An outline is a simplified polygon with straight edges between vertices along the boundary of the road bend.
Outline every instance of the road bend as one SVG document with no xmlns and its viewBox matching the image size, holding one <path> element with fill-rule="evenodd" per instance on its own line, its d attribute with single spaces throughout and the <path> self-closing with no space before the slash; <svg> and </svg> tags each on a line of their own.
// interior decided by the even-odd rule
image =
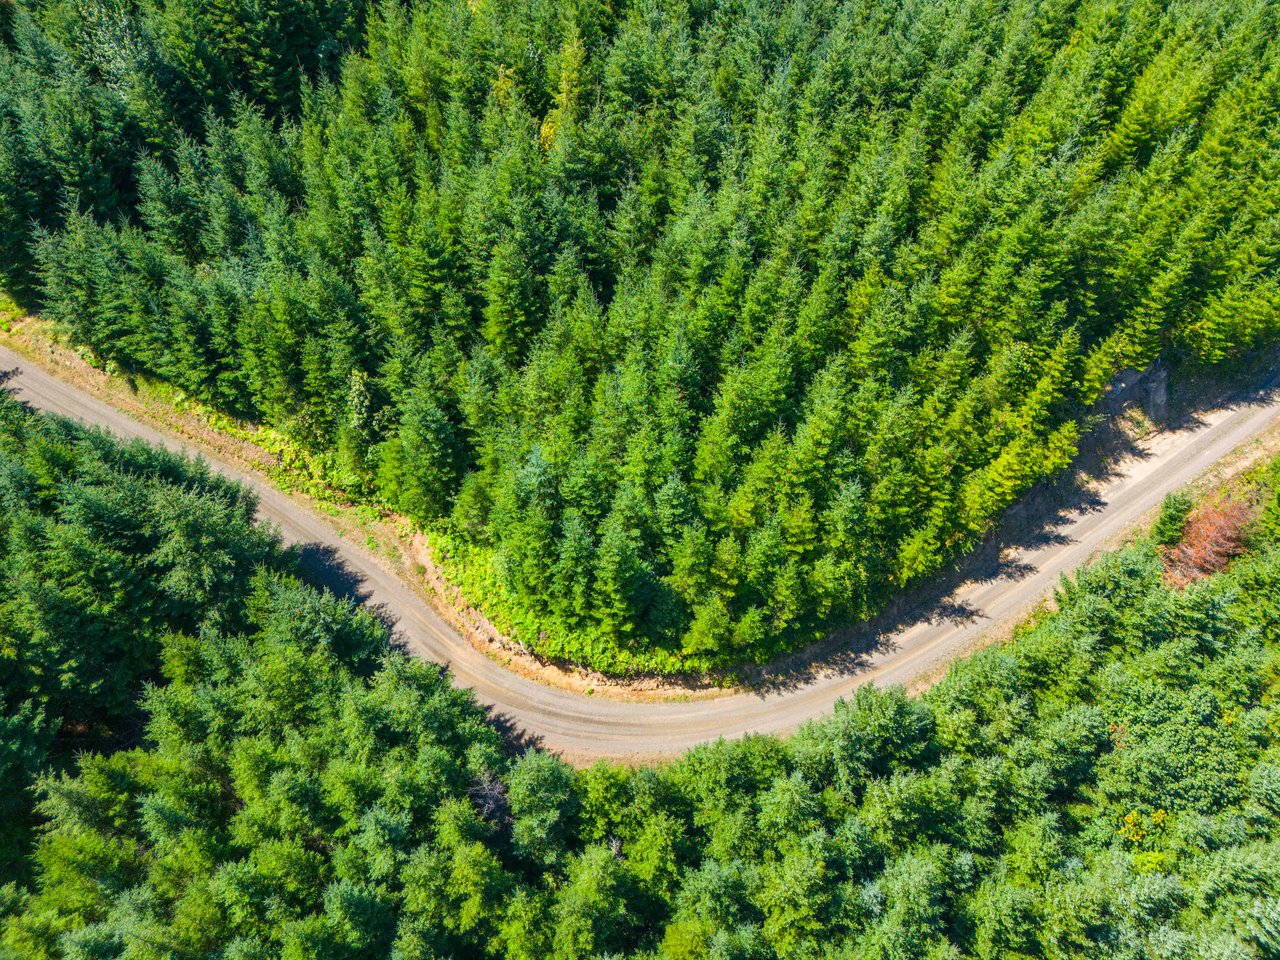
<svg viewBox="0 0 1280 960">
<path fill-rule="evenodd" d="M 411 652 L 449 667 L 455 685 L 470 688 L 496 719 L 578 764 L 601 758 L 626 761 L 650 760 L 675 755 L 703 742 L 751 733 L 782 734 L 831 711 L 833 704 L 863 683 L 908 684 L 936 673 L 946 662 L 976 646 L 988 631 L 1005 628 L 1052 592 L 1061 575 L 1081 566 L 1173 491 L 1185 486 L 1280 419 L 1279 377 L 1252 397 L 1201 414 L 1188 426 L 1156 435 L 1116 465 L 1088 507 L 1063 513 L 1035 546 L 1011 549 L 996 578 L 962 584 L 939 606 L 962 616 L 925 616 L 888 634 L 852 640 L 868 651 L 863 656 L 832 659 L 833 667 L 807 670 L 793 683 L 717 696 L 636 703 L 547 686 L 511 672 L 468 643 L 380 558 L 342 536 L 326 517 L 271 485 L 265 478 L 222 461 L 211 452 L 158 432 L 0 345 L 0 369 L 6 373 L 5 387 L 30 406 L 203 458 L 218 471 L 252 489 L 260 499 L 259 516 L 277 527 L 285 543 L 320 546 L 344 563 L 360 582 L 356 588 L 395 623 L 400 639 Z"/>
</svg>

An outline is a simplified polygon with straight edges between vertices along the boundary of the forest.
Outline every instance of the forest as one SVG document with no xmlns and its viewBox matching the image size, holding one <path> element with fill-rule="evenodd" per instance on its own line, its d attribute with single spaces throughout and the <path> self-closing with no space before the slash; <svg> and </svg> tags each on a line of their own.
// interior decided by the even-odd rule
<svg viewBox="0 0 1280 960">
<path fill-rule="evenodd" d="M 139 443 L 123 445 L 102 432 L 89 432 L 58 419 L 34 416 L 0 393 L 0 707 L 0 884 L 20 877 L 33 822 L 30 792 L 39 774 L 69 769 L 83 751 L 110 753 L 137 743 L 145 730 L 139 700 L 148 684 L 160 681 L 166 637 L 179 632 L 197 637 L 203 629 L 246 630 L 246 596 L 255 571 L 285 566 L 274 536 L 254 524 L 254 498 L 194 461 L 184 460 Z"/>
<path fill-rule="evenodd" d="M 500 627 L 536 651 L 615 673 L 697 670 L 770 657 L 880 610 L 889 598 L 971 547 L 1025 490 L 1069 463 L 1090 409 L 1115 372 L 1163 357 L 1198 366 L 1227 361 L 1280 334 L 1280 14 L 1271 0 L 388 0 L 11 0 L 0 4 L 0 283 L 112 371 L 155 379 L 212 408 L 281 430 L 351 497 L 401 511 L 426 530 L 451 575 Z"/>
<path fill-rule="evenodd" d="M 571 768 L 549 753 L 510 745 L 444 671 L 390 647 L 385 626 L 366 610 L 308 586 L 268 532 L 251 524 L 252 498 L 195 463 L 29 411 L 0 399 L 0 776 L 0 957 L 112 960 L 442 960 L 446 958 L 704 960 L 940 960 L 1089 957 L 1122 960 L 1264 960 L 1280 953 L 1280 461 L 1233 496 L 1169 500 L 1151 534 L 1063 580 L 1055 601 L 1002 644 L 958 663 L 919 699 L 868 685 L 787 740 L 758 737 L 708 744 L 664 766 Z"/>
</svg>

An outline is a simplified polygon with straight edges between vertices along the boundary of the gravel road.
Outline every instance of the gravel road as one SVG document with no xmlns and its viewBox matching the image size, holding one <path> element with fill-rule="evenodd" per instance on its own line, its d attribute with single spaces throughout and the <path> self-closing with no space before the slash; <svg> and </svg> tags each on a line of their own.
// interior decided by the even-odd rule
<svg viewBox="0 0 1280 960">
<path fill-rule="evenodd" d="M 1153 437 L 1117 467 L 1089 506 L 1066 514 L 1037 543 L 1002 558 L 1000 576 L 960 585 L 938 608 L 941 612 L 882 636 L 862 639 L 866 654 L 840 658 L 828 668 L 808 672 L 798 681 L 763 691 L 662 702 L 631 702 L 556 689 L 513 674 L 463 640 L 405 583 L 373 555 L 341 536 L 326 518 L 254 476 L 214 459 L 207 451 L 194 450 L 222 472 L 252 488 L 260 498 L 260 517 L 278 527 L 285 542 L 322 545 L 364 580 L 358 588 L 395 621 L 403 644 L 415 653 L 449 667 L 456 685 L 469 687 L 498 720 L 579 764 L 598 758 L 637 760 L 673 755 L 705 741 L 749 733 L 786 733 L 810 718 L 821 716 L 862 683 L 908 684 L 935 673 L 947 660 L 975 646 L 986 632 L 1006 626 L 1051 592 L 1061 575 L 1081 565 L 1175 489 L 1185 485 L 1280 418 L 1280 397 L 1273 388 L 1232 406 L 1205 412 L 1194 424 Z M 187 446 L 144 425 L 0 346 L 0 370 L 7 372 L 6 388 L 29 405 L 178 450 Z"/>
</svg>

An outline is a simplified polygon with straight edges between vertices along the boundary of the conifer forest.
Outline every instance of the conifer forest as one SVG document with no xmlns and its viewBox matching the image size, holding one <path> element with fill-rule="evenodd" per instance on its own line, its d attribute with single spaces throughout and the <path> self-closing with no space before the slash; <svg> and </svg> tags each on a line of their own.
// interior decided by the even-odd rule
<svg viewBox="0 0 1280 960">
<path fill-rule="evenodd" d="M 617 683 L 732 677 L 872 619 L 973 552 L 1025 493 L 1065 472 L 1100 420 L 1115 376 L 1158 363 L 1175 381 L 1224 382 L 1280 343 L 1280 3 L 1275 0 L 0 0 L 0 298 L 101 371 L 283 441 L 349 508 L 404 519 L 470 603 L 545 665 L 578 665 Z M 12 396 L 0 370 L 0 960 L 1280 960 L 1280 458 L 1260 444 L 1228 479 L 1179 491 L 1071 575 L 1011 631 L 909 690 L 867 682 L 789 735 L 721 738 L 663 762 L 578 764 L 518 735 L 444 667 L 409 652 L 384 611 L 333 593 L 259 511 L 257 495 L 209 462 L 51 414 Z"/>
<path fill-rule="evenodd" d="M 3 814 L 0 824 L 0 956 L 17 958 L 439 960 L 446 958 L 702 960 L 1048 958 L 1268 958 L 1280 955 L 1280 463 L 1257 478 L 1247 527 L 1229 524 L 1237 508 L 1169 502 L 1150 537 L 1105 557 L 1059 587 L 1056 612 L 1023 627 L 1010 642 L 962 661 L 921 699 L 869 686 L 790 738 L 719 741 L 655 769 L 600 764 L 577 771 L 541 750 L 512 751 L 467 693 L 450 688 L 445 672 L 388 646 L 385 628 L 370 613 L 302 583 L 290 555 L 247 519 L 252 498 L 191 462 L 33 414 L 6 400 L 0 408 L 0 600 Z M 1225 521 L 1241 535 L 1227 570 L 1194 545 Z"/>
<path fill-rule="evenodd" d="M 1114 373 L 1168 355 L 1213 365 L 1280 332 L 1280 17 L 1272 0 L 723 0 L 433 0 L 411 3 L 334 0 L 11 0 L 0 7 L 0 282 L 115 370 L 156 378 L 227 413 L 274 426 L 324 460 L 340 487 L 409 515 L 447 546 L 468 592 L 538 652 L 614 673 L 693 670 L 768 658 L 870 613 L 974 544 L 1017 496 L 1070 461 L 1085 414 Z"/>
</svg>

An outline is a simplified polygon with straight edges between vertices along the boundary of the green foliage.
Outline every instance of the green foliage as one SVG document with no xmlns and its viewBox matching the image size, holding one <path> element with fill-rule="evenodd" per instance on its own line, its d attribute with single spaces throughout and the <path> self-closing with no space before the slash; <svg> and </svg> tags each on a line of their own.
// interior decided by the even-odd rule
<svg viewBox="0 0 1280 960">
<path fill-rule="evenodd" d="M 1106 556 L 1061 584 L 1056 611 L 965 662 L 919 699 L 868 685 L 787 741 L 762 737 L 706 745 L 659 769 L 598 765 L 580 773 L 536 748 L 513 757 L 468 693 L 452 689 L 447 673 L 390 648 L 384 627 L 368 612 L 266 567 L 227 579 L 173 574 L 158 533 L 148 540 L 148 498 L 191 494 L 200 505 L 178 510 L 183 556 L 217 557 L 219 537 L 245 537 L 214 505 L 248 501 L 191 463 L 28 414 L 5 403 L 3 524 L 16 545 L 31 514 L 118 533 L 84 553 L 133 571 L 134 597 L 192 596 L 210 582 L 218 589 L 180 605 L 188 618 L 179 633 L 157 626 L 141 704 L 142 737 L 100 740 L 68 762 L 58 698 L 4 700 L 0 762 L 7 783 L 40 777 L 35 815 L 18 789 L 4 794 L 5 854 L 24 860 L 31 877 L 0 889 L 0 949 L 15 957 L 301 957 L 706 958 L 1180 958 L 1268 956 L 1277 941 L 1280 888 L 1280 541 L 1263 531 L 1229 570 L 1177 590 L 1165 582 L 1158 545 L 1147 541 Z M 96 610 L 106 635 L 134 636 L 141 601 Z M 50 582 L 41 603 L 84 603 L 83 581 Z M 25 640 L 27 654 L 58 648 L 53 635 Z M 102 692 L 89 671 L 63 680 Z M 1278 487 L 1270 470 L 1259 488 L 1270 499 Z"/>
<path fill-rule="evenodd" d="M 11 706 L 6 697 L 3 713 L 0 717 L 0 779 L 5 785 L 0 805 L 0 862 L 6 866 L 0 880 L 9 880 L 23 875 L 22 865 L 27 854 L 34 823 L 32 816 L 30 791 L 48 762 L 50 733 L 41 711 L 29 700 Z"/>
<path fill-rule="evenodd" d="M 1270 464 L 1265 471 L 1260 484 L 1262 505 L 1256 524 L 1258 535 L 1265 541 L 1280 541 L 1280 461 Z"/>
<path fill-rule="evenodd" d="M 427 389 L 419 388 L 411 391 L 401 407 L 399 430 L 382 446 L 379 478 L 382 495 L 405 514 L 423 523 L 436 520 L 448 512 L 450 499 L 464 468 L 463 443 L 457 426 L 440 407 Z"/>
<path fill-rule="evenodd" d="M 1180 491 L 1167 495 L 1161 504 L 1159 516 L 1151 531 L 1151 538 L 1158 546 L 1169 547 L 1181 541 L 1188 518 L 1194 502 L 1190 496 Z"/>
<path fill-rule="evenodd" d="M 574 820 L 576 808 L 572 770 L 551 755 L 532 751 L 525 754 L 513 766 L 507 778 L 508 798 L 512 820 L 511 830 L 512 844 L 518 855 L 537 867 L 554 866 L 563 859 L 567 840 L 574 834 Z"/>
<path fill-rule="evenodd" d="M 68 765 L 77 752 L 133 740 L 140 721 L 137 703 L 145 684 L 158 678 L 158 662 L 165 635 L 175 630 L 195 634 L 207 626 L 234 630 L 243 620 L 244 589 L 255 569 L 277 559 L 273 536 L 254 524 L 255 499 L 243 489 L 212 474 L 207 467 L 137 443 L 119 445 L 104 434 L 28 413 L 9 397 L 0 397 L 0 726 L 0 767 L 6 786 L 0 840 L 5 870 L 19 871 L 29 823 L 31 785 L 44 767 Z"/>
<path fill-rule="evenodd" d="M 891 595 L 978 541 L 994 517 L 1036 482 L 1070 462 L 1084 414 L 1114 372 L 1169 352 L 1215 363 L 1277 336 L 1280 31 L 1274 3 L 933 0 L 728 3 L 445 0 L 369 7 L 360 0 L 15 1 L 0 31 L 0 264 L 4 282 L 117 367 L 163 379 L 218 407 L 275 425 L 331 466 L 333 482 L 402 510 L 447 543 L 461 584 L 529 647 L 612 672 L 694 669 L 769 657 L 880 608 Z"/>
</svg>

